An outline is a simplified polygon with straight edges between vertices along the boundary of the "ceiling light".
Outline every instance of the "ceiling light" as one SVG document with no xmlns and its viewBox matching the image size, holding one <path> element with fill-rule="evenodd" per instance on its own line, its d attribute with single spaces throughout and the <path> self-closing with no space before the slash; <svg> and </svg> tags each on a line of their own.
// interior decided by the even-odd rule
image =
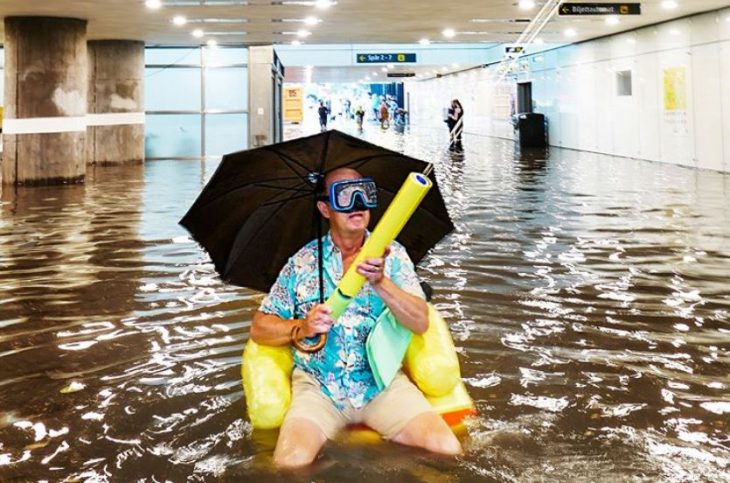
<svg viewBox="0 0 730 483">
<path fill-rule="evenodd" d="M 445 66 L 441 68 L 442 72 L 445 72 L 449 69 Z"/>
<path fill-rule="evenodd" d="M 173 17 L 172 21 L 174 25 L 176 25 L 181 26 L 186 24 L 188 22 L 187 21 L 186 17 L 179 15 L 174 17 Z"/>
<path fill-rule="evenodd" d="M 394 68 L 394 64 L 387 64 L 387 66 L 385 66 L 389 69 L 393 69 Z"/>
<path fill-rule="evenodd" d="M 456 34 L 454 30 L 450 28 L 448 28 L 442 31 L 443 36 L 449 38 L 453 38 Z"/>
<path fill-rule="evenodd" d="M 336 2 L 328 0 L 316 0 L 314 3 L 315 7 L 322 9 L 326 9 L 336 4 Z"/>
<path fill-rule="evenodd" d="M 569 37 L 575 37 L 577 34 L 576 30 L 572 28 L 568 28 L 564 30 L 564 36 Z"/>
<path fill-rule="evenodd" d="M 290 45 L 297 46 L 301 45 L 301 41 L 297 40 L 293 40 Z"/>
<path fill-rule="evenodd" d="M 382 72 L 386 72 L 389 70 L 385 67 L 382 67 L 381 70 Z"/>
<path fill-rule="evenodd" d="M 424 45 L 430 45 L 430 40 L 426 38 L 421 38 L 423 39 L 419 40 L 419 44 Z"/>
<path fill-rule="evenodd" d="M 161 0 L 146 0 L 145 4 L 147 8 L 152 9 L 158 9 L 162 7 L 162 4 Z"/>
<path fill-rule="evenodd" d="M 605 23 L 608 25 L 616 25 L 620 23 L 620 19 L 616 16 L 614 15 L 610 15 L 612 16 L 607 16 L 605 19 Z"/>
<path fill-rule="evenodd" d="M 460 67 L 459 64 L 455 63 L 453 63 L 452 66 L 454 68 L 458 68 Z"/>
<path fill-rule="evenodd" d="M 518 4 L 519 8 L 523 10 L 529 10 L 535 7 L 535 3 L 534 0 L 520 0 Z"/>
<path fill-rule="evenodd" d="M 626 39 L 627 43 L 632 44 L 636 44 L 637 41 L 636 40 L 634 37 L 630 37 Z"/>
<path fill-rule="evenodd" d="M 212 48 L 217 47 L 218 44 L 216 40 L 214 39 L 210 39 L 207 41 L 207 45 Z"/>
<path fill-rule="evenodd" d="M 677 36 L 681 34 L 681 31 L 678 29 L 674 28 L 669 31 L 669 33 L 672 35 Z"/>
<path fill-rule="evenodd" d="M 728 22 L 730 22 L 730 15 L 726 17 L 725 20 Z"/>
<path fill-rule="evenodd" d="M 197 38 L 200 38 L 204 36 L 204 34 L 203 30 L 199 29 L 195 29 L 194 31 L 193 29 L 192 35 Z"/>
<path fill-rule="evenodd" d="M 534 39 L 533 43 L 537 45 L 542 45 L 544 44 L 544 40 L 541 38 L 538 38 Z"/>
<path fill-rule="evenodd" d="M 315 25 L 319 23 L 320 21 L 318 18 L 311 16 L 304 18 L 304 23 L 307 25 Z"/>
<path fill-rule="evenodd" d="M 675 9 L 679 6 L 677 1 L 673 0 L 663 0 L 661 4 L 662 8 L 670 10 L 671 9 Z"/>
<path fill-rule="evenodd" d="M 311 32 L 310 32 L 306 30 L 298 30 L 296 34 L 297 36 L 301 38 L 305 38 L 311 35 Z"/>
</svg>

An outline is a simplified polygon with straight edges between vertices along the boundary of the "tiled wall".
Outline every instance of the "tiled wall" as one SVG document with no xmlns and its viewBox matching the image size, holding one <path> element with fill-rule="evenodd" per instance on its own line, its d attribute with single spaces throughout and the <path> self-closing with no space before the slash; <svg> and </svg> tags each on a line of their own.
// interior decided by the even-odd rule
<svg viewBox="0 0 730 483">
<path fill-rule="evenodd" d="M 441 120 L 442 110 L 451 98 L 459 98 L 465 107 L 465 132 L 511 138 L 515 136 L 509 119 L 517 82 L 532 82 L 535 111 L 546 114 L 550 123 L 550 145 L 721 171 L 730 172 L 730 8 L 682 19 L 585 43 L 567 46 L 524 57 L 516 68 L 506 74 L 499 72 L 500 66 L 496 65 L 434 80 L 410 83 L 412 122 L 447 129 Z M 632 96 L 619 96 L 617 90 L 617 73 L 621 71 L 631 71 Z"/>
</svg>

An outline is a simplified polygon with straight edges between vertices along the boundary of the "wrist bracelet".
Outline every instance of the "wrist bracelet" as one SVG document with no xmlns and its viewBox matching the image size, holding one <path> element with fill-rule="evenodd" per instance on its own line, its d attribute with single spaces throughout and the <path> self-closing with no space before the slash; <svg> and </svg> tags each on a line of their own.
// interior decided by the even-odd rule
<svg viewBox="0 0 730 483">
<path fill-rule="evenodd" d="M 300 332 L 301 327 L 295 323 L 292 328 L 290 334 L 290 342 L 293 343 L 297 340 L 298 340 L 299 330 Z"/>
</svg>

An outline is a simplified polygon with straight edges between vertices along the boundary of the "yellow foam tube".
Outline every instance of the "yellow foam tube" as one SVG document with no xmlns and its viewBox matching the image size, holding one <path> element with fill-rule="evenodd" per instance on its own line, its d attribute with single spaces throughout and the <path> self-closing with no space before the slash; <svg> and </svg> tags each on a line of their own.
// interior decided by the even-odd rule
<svg viewBox="0 0 730 483">
<path fill-rule="evenodd" d="M 404 365 L 411 378 L 426 395 L 437 398 L 448 395 L 460 381 L 460 369 L 458 359 L 448 326 L 436 309 L 429 304 L 429 329 L 422 335 L 414 334 L 405 356 Z"/>
<path fill-rule="evenodd" d="M 291 375 L 293 368 L 293 358 L 289 346 L 278 347 L 259 345 L 249 339 L 245 347 L 242 358 L 242 377 L 249 417 L 253 426 L 259 429 L 274 429 L 279 427 L 282 423 L 291 401 Z"/>
<path fill-rule="evenodd" d="M 406 357 L 413 356 L 408 361 L 408 371 L 417 386 L 425 393 L 427 398 L 437 412 L 452 426 L 458 425 L 465 416 L 474 413 L 474 405 L 461 379 L 458 359 L 449 332 L 448 326 L 436 309 L 429 305 L 429 330 L 422 336 L 414 336 L 411 345 L 415 342 L 417 347 L 411 352 L 410 346 Z M 291 375 L 293 364 L 290 347 L 286 346 L 277 347 L 261 346 L 249 339 L 243 353 L 242 376 L 249 417 L 255 429 L 274 429 L 281 425 L 291 400 Z M 449 384 L 451 390 L 441 393 Z M 436 381 L 437 377 L 449 382 Z M 434 364 L 431 359 L 442 362 Z"/>
<path fill-rule="evenodd" d="M 398 235 L 420 203 L 432 186 L 431 180 L 425 175 L 418 173 L 410 173 L 377 225 L 341 280 L 337 288 L 324 303 L 331 308 L 333 320 L 337 320 L 365 283 L 366 279 L 357 272 L 357 266 L 366 259 L 381 257 L 387 247 Z"/>
</svg>

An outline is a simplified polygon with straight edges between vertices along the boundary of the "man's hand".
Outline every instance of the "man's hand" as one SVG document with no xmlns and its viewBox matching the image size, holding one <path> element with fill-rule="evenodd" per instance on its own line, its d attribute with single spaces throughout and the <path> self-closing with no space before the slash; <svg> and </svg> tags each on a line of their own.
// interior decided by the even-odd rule
<svg viewBox="0 0 730 483">
<path fill-rule="evenodd" d="M 381 258 L 375 258 L 367 259 L 358 265 L 357 269 L 358 273 L 365 277 L 372 287 L 377 286 L 384 279 L 385 260 L 390 252 L 390 247 L 386 247 L 384 254 Z"/>
<path fill-rule="evenodd" d="M 313 337 L 319 334 L 325 334 L 330 330 L 334 322 L 333 318 L 331 316 L 331 310 L 326 304 L 316 304 L 311 308 L 306 317 L 302 322 L 301 333 L 306 337 Z"/>
</svg>

